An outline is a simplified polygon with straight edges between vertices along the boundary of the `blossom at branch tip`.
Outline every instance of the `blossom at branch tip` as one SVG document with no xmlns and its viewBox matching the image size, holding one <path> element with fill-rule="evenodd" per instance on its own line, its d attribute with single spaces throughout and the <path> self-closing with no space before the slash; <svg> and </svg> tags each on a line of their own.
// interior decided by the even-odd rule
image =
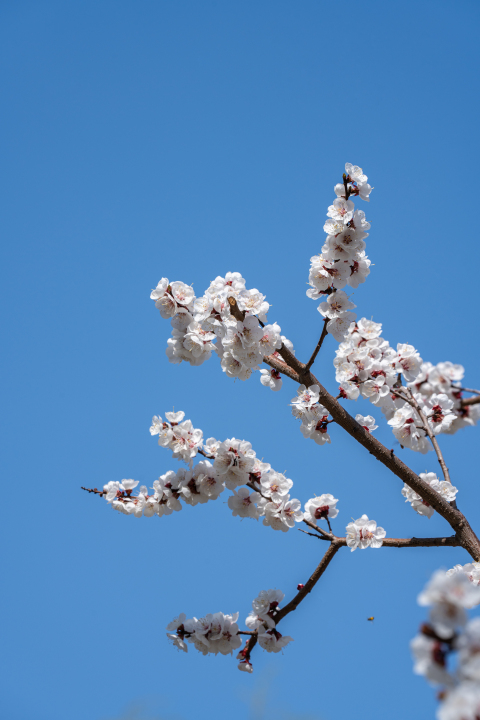
<svg viewBox="0 0 480 720">
<path fill-rule="evenodd" d="M 253 667 L 251 663 L 249 661 L 245 660 L 241 660 L 241 662 L 237 666 L 239 670 L 244 671 L 249 673 L 253 673 Z"/>
<path fill-rule="evenodd" d="M 334 498 L 331 494 L 322 494 L 321 496 L 309 499 L 305 505 L 305 510 L 304 519 L 317 525 L 317 520 L 326 519 L 333 519 L 337 516 L 339 511 L 336 507 L 338 500 Z"/>
<path fill-rule="evenodd" d="M 368 547 L 377 548 L 381 547 L 383 543 L 383 539 L 386 535 L 386 531 L 382 527 L 377 527 L 377 523 L 373 520 L 369 520 L 368 516 L 364 514 L 358 519 L 348 524 L 346 528 L 346 544 L 353 551 L 358 548 L 363 549 Z"/>
<path fill-rule="evenodd" d="M 197 650 L 204 655 L 211 654 L 231 654 L 240 646 L 242 641 L 238 633 L 238 613 L 231 615 L 225 615 L 221 611 L 199 619 L 195 618 L 187 619 L 184 613 L 167 625 L 167 635 L 174 645 L 187 652 L 186 642 L 193 644 Z"/>
</svg>

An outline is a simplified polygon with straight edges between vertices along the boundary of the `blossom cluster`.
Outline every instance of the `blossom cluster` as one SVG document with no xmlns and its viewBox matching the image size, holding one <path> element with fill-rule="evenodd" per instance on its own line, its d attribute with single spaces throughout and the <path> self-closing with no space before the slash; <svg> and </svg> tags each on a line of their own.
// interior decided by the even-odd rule
<svg viewBox="0 0 480 720">
<path fill-rule="evenodd" d="M 163 318 L 171 320 L 172 336 L 168 341 L 167 354 L 170 362 L 178 364 L 185 361 L 195 366 L 200 365 L 216 353 L 220 359 L 222 370 L 230 377 L 246 380 L 262 361 L 264 356 L 273 354 L 285 343 L 290 349 L 294 348 L 282 335 L 279 324 L 267 324 L 267 313 L 270 306 L 258 289 L 246 289 L 244 278 L 237 272 L 228 272 L 225 277 L 218 276 L 210 285 L 203 296 L 196 297 L 192 287 L 178 281 L 172 282 L 163 277 L 150 295 Z M 279 389 L 278 379 L 270 374 L 270 381 L 262 378 L 262 382 L 275 390 Z M 244 320 L 236 319 L 231 313 L 231 301 L 235 303 Z"/>
<path fill-rule="evenodd" d="M 300 429 L 304 437 L 312 439 L 319 445 L 331 442 L 330 436 L 327 431 L 328 425 L 333 420 L 328 420 L 329 411 L 319 402 L 319 395 L 320 389 L 318 385 L 313 385 L 307 388 L 305 385 L 300 385 L 297 391 L 297 396 L 291 400 L 292 414 L 301 421 Z"/>
<path fill-rule="evenodd" d="M 469 563 L 464 566 L 458 565 L 446 572 L 442 570 L 436 571 L 418 598 L 419 605 L 430 607 L 429 620 L 421 626 L 420 633 L 411 641 L 411 648 L 414 659 L 414 672 L 425 677 L 431 684 L 444 686 L 445 690 L 440 696 L 442 701 L 437 714 L 438 720 L 476 720 L 480 711 L 480 616 L 468 621 L 466 610 L 470 609 L 480 604 L 480 563 Z M 457 666 L 455 670 L 447 668 L 449 659 L 454 652 L 458 654 L 456 663 L 450 663 L 451 668 Z"/>
<path fill-rule="evenodd" d="M 165 413 L 166 420 L 164 422 L 160 416 L 153 416 L 150 432 L 152 436 L 159 435 L 158 443 L 160 446 L 169 448 L 173 450 L 173 458 L 182 460 L 188 463 L 196 456 L 198 450 L 202 448 L 203 432 L 199 429 L 194 429 L 190 420 L 183 420 L 185 415 L 183 411 Z"/>
<path fill-rule="evenodd" d="M 279 652 L 294 639 L 289 636 L 283 636 L 276 628 L 276 616 L 280 609 L 279 605 L 285 597 L 283 592 L 275 589 L 269 589 L 271 590 L 261 591 L 252 603 L 252 611 L 248 616 L 246 620 L 246 624 L 249 629 L 257 633 L 257 640 L 260 647 L 268 652 Z M 240 661 L 238 668 L 243 671 L 252 672 L 253 669 L 250 661 L 249 652 L 249 644 L 247 640 L 245 647 L 237 656 Z"/>
<path fill-rule="evenodd" d="M 238 633 L 239 629 L 237 623 L 239 612 L 232 615 L 226 615 L 221 612 L 209 614 L 199 619 L 195 618 L 187 619 L 184 612 L 167 625 L 167 636 L 175 646 L 183 651 L 188 652 L 187 642 L 193 644 L 197 650 L 204 655 L 210 654 L 216 654 L 228 655 L 241 646 L 241 639 Z"/>
<path fill-rule="evenodd" d="M 395 351 L 381 335 L 382 324 L 363 318 L 351 324 L 346 337 L 337 349 L 334 363 L 340 396 L 347 399 L 357 400 L 360 395 L 381 409 L 401 446 L 424 453 L 432 449 L 428 438 L 427 429 L 415 406 L 419 406 L 428 424 L 428 428 L 434 435 L 453 432 L 460 427 L 475 423 L 480 415 L 480 408 L 476 405 L 470 406 L 467 413 L 461 406 L 461 394 L 455 382 L 459 376 L 463 377 L 463 367 L 440 362 L 441 370 L 436 369 L 429 363 L 424 363 L 415 348 L 408 344 L 399 343 Z M 406 387 L 401 386 L 400 377 L 406 381 Z"/>
<path fill-rule="evenodd" d="M 193 506 L 217 499 L 226 488 L 233 492 L 227 503 L 234 516 L 256 519 L 263 518 L 263 524 L 285 533 L 304 519 L 300 501 L 290 497 L 289 491 L 293 485 L 293 481 L 273 469 L 268 463 L 261 462 L 249 442 L 231 437 L 222 442 L 210 437 L 204 443 L 202 430 L 194 428 L 190 420 L 184 420 L 185 412 L 165 412 L 165 422 L 158 415 L 153 418 L 150 433 L 158 436 L 159 445 L 173 450 L 173 457 L 188 464 L 188 469 L 170 470 L 153 482 L 153 492 L 149 494 L 147 487 L 143 485 L 138 488 L 137 495 L 131 494 L 140 482 L 133 480 L 111 481 L 105 485 L 100 493 L 114 509 L 124 514 L 136 517 L 147 517 L 168 515 L 183 508 L 183 503 Z M 199 452 L 205 457 L 193 467 L 193 459 Z"/>
<path fill-rule="evenodd" d="M 449 482 L 439 480 L 436 474 L 432 473 L 420 473 L 419 477 L 426 482 L 441 496 L 448 502 L 455 500 L 458 489 Z M 410 502 L 413 509 L 419 514 L 429 518 L 433 515 L 434 510 L 426 500 L 425 500 L 407 485 L 405 483 L 401 494 L 406 498 L 406 502 Z"/>
<path fill-rule="evenodd" d="M 463 427 L 476 425 L 480 417 L 480 404 L 462 406 L 463 393 L 461 387 L 461 383 L 465 373 L 464 366 L 446 361 L 434 365 L 429 362 L 422 362 L 419 375 L 408 385 L 412 390 L 421 395 L 424 401 L 435 404 L 435 397 L 447 396 L 450 414 L 455 416 L 448 422 L 443 422 L 440 432 L 449 434 L 453 434 Z"/>
<path fill-rule="evenodd" d="M 319 304 L 318 309 L 327 322 L 327 329 L 339 342 L 343 339 L 351 323 L 357 317 L 351 311 L 355 306 L 349 299 L 343 288 L 348 285 L 353 288 L 364 282 L 370 271 L 371 262 L 365 254 L 365 241 L 370 225 L 366 220 L 364 211 L 356 210 L 351 197 L 359 196 L 368 202 L 372 187 L 367 183 L 368 178 L 358 166 L 346 163 L 345 167 L 344 182 L 336 185 L 334 190 L 337 197 L 327 211 L 327 220 L 324 226 L 327 237 L 320 254 L 312 257 L 309 275 L 309 283 L 310 287 L 307 291 L 307 296 L 315 300 L 324 297 L 328 298 Z"/>
</svg>

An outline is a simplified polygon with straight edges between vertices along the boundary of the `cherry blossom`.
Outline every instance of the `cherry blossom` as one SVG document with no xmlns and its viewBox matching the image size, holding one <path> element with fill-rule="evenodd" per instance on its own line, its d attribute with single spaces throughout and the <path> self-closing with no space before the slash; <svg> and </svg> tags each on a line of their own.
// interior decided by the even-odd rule
<svg viewBox="0 0 480 720">
<path fill-rule="evenodd" d="M 282 379 L 280 373 L 276 370 L 272 368 L 268 370 L 264 369 L 260 369 L 260 380 L 261 384 L 269 388 L 274 391 L 279 391 L 282 386 Z"/>
<path fill-rule="evenodd" d="M 337 516 L 339 511 L 336 507 L 338 500 L 334 498 L 331 494 L 323 494 L 317 497 L 309 499 L 305 505 L 305 510 L 304 519 L 317 525 L 317 520 L 324 519 L 333 519 Z"/>
<path fill-rule="evenodd" d="M 253 492 L 250 494 L 248 488 L 241 487 L 237 491 L 233 490 L 233 495 L 228 498 L 228 505 L 232 512 L 233 516 L 239 516 L 243 518 L 248 517 L 255 519 L 258 519 L 259 515 L 259 510 L 255 503 L 259 501 L 261 496 L 258 492 Z"/>
<path fill-rule="evenodd" d="M 346 542 L 348 547 L 353 551 L 358 548 L 363 549 L 368 547 L 379 548 L 383 543 L 383 539 L 386 535 L 385 529 L 377 527 L 377 523 L 373 520 L 369 520 L 368 516 L 364 514 L 358 519 L 348 524 L 346 528 Z"/>
<path fill-rule="evenodd" d="M 366 431 L 370 433 L 379 427 L 375 424 L 375 420 L 372 415 L 364 416 L 360 414 L 357 414 L 355 419 Z"/>
</svg>

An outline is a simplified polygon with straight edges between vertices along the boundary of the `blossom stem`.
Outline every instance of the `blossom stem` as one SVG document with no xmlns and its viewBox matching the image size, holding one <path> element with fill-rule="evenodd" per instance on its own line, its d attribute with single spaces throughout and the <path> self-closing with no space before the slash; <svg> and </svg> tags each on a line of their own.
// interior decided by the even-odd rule
<svg viewBox="0 0 480 720">
<path fill-rule="evenodd" d="M 306 365 L 304 370 L 308 371 L 313 364 L 320 350 L 322 345 L 325 338 L 328 333 L 327 328 L 327 324 L 330 318 L 324 318 L 324 324 L 323 329 L 316 347 L 310 359 Z"/>
<path fill-rule="evenodd" d="M 438 442 L 428 423 L 428 421 L 424 413 L 419 404 L 416 400 L 410 388 L 406 388 L 410 400 L 406 400 L 417 412 L 421 419 L 423 424 L 423 428 L 427 434 L 431 442 L 436 454 L 444 476 L 445 480 L 451 484 L 450 475 Z"/>
</svg>

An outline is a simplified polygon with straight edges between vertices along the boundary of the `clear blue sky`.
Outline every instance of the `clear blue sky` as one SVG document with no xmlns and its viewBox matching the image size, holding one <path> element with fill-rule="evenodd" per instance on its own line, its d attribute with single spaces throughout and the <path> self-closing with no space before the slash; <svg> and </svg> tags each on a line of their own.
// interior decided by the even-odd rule
<svg viewBox="0 0 480 720">
<path fill-rule="evenodd" d="M 256 453 L 295 481 L 294 498 L 329 492 L 340 498 L 336 531 L 364 512 L 384 526 L 390 536 L 444 534 L 444 520 L 419 518 L 402 500 L 401 483 L 336 428 L 329 447 L 304 440 L 288 406 L 296 387 L 286 381 L 280 394 L 262 388 L 257 375 L 245 384 L 226 379 L 215 357 L 200 368 L 170 365 L 164 355 L 169 329 L 148 296 L 162 275 L 193 284 L 199 296 L 215 276 L 236 269 L 273 304 L 270 314 L 305 360 L 317 340 L 320 322 L 315 304 L 305 296 L 310 256 L 321 251 L 325 213 L 346 161 L 362 165 L 375 189 L 366 213 L 373 225 L 366 250 L 374 265 L 368 281 L 354 293 L 358 314 L 383 322 L 386 339 L 414 343 L 425 360 L 461 362 L 469 385 L 479 387 L 477 297 L 480 254 L 477 236 L 479 144 L 478 124 L 479 4 L 473 0 L 336 1 L 232 0 L 17 2 L 0 5 L 2 129 L 1 138 L 3 365 L 2 419 L 4 503 L 1 717 L 7 720 L 184 720 L 207 717 L 320 720 L 431 718 L 435 709 L 434 691 L 412 674 L 408 643 L 424 615 L 415 598 L 434 569 L 469 560 L 463 549 L 341 551 L 313 594 L 281 629 L 295 638 L 282 657 L 256 652 L 254 676 L 237 672 L 235 659 L 177 653 L 168 643 L 163 627 L 180 611 L 199 616 L 218 610 L 246 615 L 259 590 L 277 586 L 290 597 L 315 567 L 324 546 L 299 532 L 277 533 L 253 521 L 233 519 L 224 501 L 187 509 L 173 517 L 137 520 L 120 516 L 79 488 L 131 476 L 147 484 L 177 464 L 149 435 L 150 416 L 181 408 L 206 435 L 252 440 Z M 458 494 L 458 503 L 479 531 L 478 428 L 441 440 Z M 332 361 L 337 343 L 329 337 L 315 368 L 327 388 L 335 390 Z M 435 460 L 404 451 L 404 458 L 416 471 L 435 470 Z M 376 434 L 391 447 L 394 438 L 383 426 Z M 359 402 L 351 411 L 372 410 Z"/>
</svg>

